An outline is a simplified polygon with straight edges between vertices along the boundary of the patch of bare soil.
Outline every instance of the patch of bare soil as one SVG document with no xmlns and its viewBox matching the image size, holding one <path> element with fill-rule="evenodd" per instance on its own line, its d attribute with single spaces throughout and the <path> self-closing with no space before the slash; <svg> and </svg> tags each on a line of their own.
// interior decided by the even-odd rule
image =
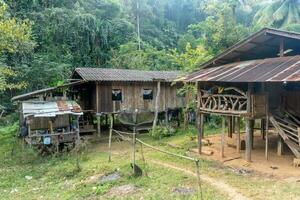
<svg viewBox="0 0 300 200">
<path fill-rule="evenodd" d="M 222 192 L 226 194 L 231 198 L 229 199 L 238 200 L 246 200 L 249 199 L 239 192 L 234 188 L 224 182 L 220 180 L 217 180 L 203 174 L 200 177 L 201 179 Z M 187 169 L 182 168 L 169 164 L 163 163 L 159 161 L 154 160 L 150 160 L 148 159 L 147 161 L 163 167 L 176 170 L 193 176 L 197 176 L 196 173 L 193 172 Z"/>
<path fill-rule="evenodd" d="M 125 195 L 131 194 L 135 192 L 136 192 L 137 188 L 133 185 L 132 184 L 128 184 L 128 185 L 117 186 L 112 188 L 109 190 L 108 195 L 113 196 L 121 196 L 121 197 Z"/>
<path fill-rule="evenodd" d="M 292 164 L 294 156 L 291 152 L 286 146 L 284 149 L 284 153 L 281 157 L 277 155 L 277 150 L 276 146 L 277 142 L 277 134 L 273 133 L 270 133 L 269 140 L 269 153 L 268 160 L 265 159 L 265 140 L 263 140 L 261 135 L 259 131 L 256 131 L 254 138 L 254 144 L 251 157 L 252 161 L 251 163 L 245 162 L 244 157 L 245 151 L 240 151 L 240 153 L 237 153 L 236 148 L 236 136 L 237 135 L 233 134 L 233 138 L 226 137 L 225 142 L 225 158 L 221 158 L 220 154 L 221 144 L 221 135 L 215 135 L 206 137 L 212 144 L 209 146 L 204 146 L 203 149 L 205 151 L 213 151 L 213 155 L 201 155 L 201 158 L 204 158 L 208 160 L 212 160 L 220 162 L 225 166 L 228 166 L 238 173 L 246 171 L 254 171 L 258 173 L 267 177 L 277 178 L 282 179 L 288 179 L 292 177 L 299 181 L 300 177 L 300 168 L 294 167 Z M 241 135 L 241 141 L 244 137 L 244 134 Z M 195 156 L 198 154 L 192 154 Z"/>
</svg>

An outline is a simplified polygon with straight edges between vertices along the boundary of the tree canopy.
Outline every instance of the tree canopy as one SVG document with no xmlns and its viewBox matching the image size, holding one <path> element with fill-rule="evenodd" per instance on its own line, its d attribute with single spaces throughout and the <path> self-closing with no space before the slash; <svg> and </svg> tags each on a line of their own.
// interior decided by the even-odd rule
<svg viewBox="0 0 300 200">
<path fill-rule="evenodd" d="M 253 0 L 46 0 L 21 0 L 17 1 L 6 0 L 1 2 L 0 15 L 0 62 L 1 66 L 0 75 L 0 94 L 1 102 L 9 103 L 9 98 L 18 93 L 29 91 L 59 84 L 77 67 L 100 67 L 157 70 L 181 70 L 188 72 L 195 70 L 202 63 L 258 29 L 266 26 L 290 30 L 300 31 L 299 22 L 300 0 L 290 0 L 261 1 Z"/>
</svg>

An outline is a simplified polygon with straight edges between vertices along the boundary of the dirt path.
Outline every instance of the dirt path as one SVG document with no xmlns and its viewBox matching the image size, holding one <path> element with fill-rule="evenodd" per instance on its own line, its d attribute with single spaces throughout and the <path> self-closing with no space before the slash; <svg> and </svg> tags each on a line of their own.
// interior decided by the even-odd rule
<svg viewBox="0 0 300 200">
<path fill-rule="evenodd" d="M 234 188 L 224 182 L 210 177 L 203 174 L 201 174 L 200 179 L 208 183 L 216 188 L 222 192 L 226 193 L 230 198 L 230 199 L 239 200 L 249 200 L 249 198 L 245 197 Z M 166 168 L 170 168 L 175 170 L 180 171 L 193 176 L 197 176 L 196 173 L 193 172 L 189 170 L 182 168 L 169 164 L 163 163 L 159 161 L 155 160 L 151 160 L 147 159 L 147 162 L 150 162 L 154 164 L 159 165 Z"/>
</svg>

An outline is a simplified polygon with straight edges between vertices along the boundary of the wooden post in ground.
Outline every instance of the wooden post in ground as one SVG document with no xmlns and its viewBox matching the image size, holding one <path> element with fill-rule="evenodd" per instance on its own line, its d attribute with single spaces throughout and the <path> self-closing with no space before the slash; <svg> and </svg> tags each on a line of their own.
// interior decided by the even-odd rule
<svg viewBox="0 0 300 200">
<path fill-rule="evenodd" d="M 133 148 L 133 172 L 134 176 L 136 171 L 135 170 L 136 166 L 135 162 L 136 158 L 135 154 L 136 150 L 136 136 L 137 120 L 137 114 L 138 110 L 136 109 L 134 113 L 134 121 L 133 134 L 133 138 L 132 142 Z"/>
<path fill-rule="evenodd" d="M 256 120 L 252 119 L 250 121 L 250 140 L 251 148 L 254 149 L 254 129 L 255 121 Z"/>
<path fill-rule="evenodd" d="M 246 132 L 245 136 L 246 148 L 245 155 L 246 161 L 251 162 L 251 152 L 252 148 L 251 139 L 251 124 L 250 119 L 246 118 Z"/>
<path fill-rule="evenodd" d="M 261 119 L 261 133 L 263 141 L 265 138 L 265 123 L 266 125 L 265 119 Z"/>
<path fill-rule="evenodd" d="M 202 142 L 204 131 L 204 124 L 203 122 L 204 118 L 204 114 L 200 112 L 198 112 L 197 117 L 197 121 L 198 137 L 198 153 L 201 154 L 202 150 Z"/>
<path fill-rule="evenodd" d="M 169 123 L 168 119 L 169 121 L 168 116 L 168 109 L 165 109 L 165 122 L 166 124 L 164 125 L 168 126 L 169 124 Z"/>
<path fill-rule="evenodd" d="M 283 154 L 283 141 L 280 135 L 278 133 L 277 147 L 277 155 L 280 156 Z"/>
<path fill-rule="evenodd" d="M 224 158 L 224 152 L 225 138 L 225 118 L 226 117 L 222 116 L 222 126 L 221 141 L 221 152 L 220 150 L 221 154 L 221 158 Z"/>
<path fill-rule="evenodd" d="M 227 119 L 228 119 L 227 123 L 228 127 L 228 137 L 232 138 L 232 116 L 228 116 Z"/>
<path fill-rule="evenodd" d="M 158 80 L 157 85 L 156 97 L 155 102 L 155 113 L 153 122 L 153 126 L 152 129 L 156 129 L 155 128 L 157 124 L 158 119 L 159 105 L 160 89 L 161 82 L 159 81 Z"/>
<path fill-rule="evenodd" d="M 113 124 L 112 114 L 110 114 L 110 120 L 109 135 L 109 146 L 108 144 L 109 148 L 109 162 L 111 162 L 111 142 L 112 138 Z"/>
<path fill-rule="evenodd" d="M 300 127 L 297 127 L 298 137 L 298 141 L 300 147 Z"/>
<path fill-rule="evenodd" d="M 266 121 L 265 130 L 265 157 L 267 161 L 268 159 L 268 146 L 269 146 L 268 144 L 269 140 L 268 142 L 269 138 L 268 135 L 269 123 L 268 112 L 266 118 L 265 123 Z"/>
<path fill-rule="evenodd" d="M 201 113 L 200 109 L 201 103 L 200 104 L 201 98 L 201 91 L 198 87 L 198 82 L 196 83 L 197 95 L 197 121 L 198 137 L 198 153 L 201 154 L 202 150 L 202 140 L 204 132 L 204 115 L 205 114 Z"/>
<path fill-rule="evenodd" d="M 237 119 L 236 126 L 237 131 L 236 129 L 237 133 L 237 139 L 236 137 L 237 141 L 235 142 L 237 142 L 236 146 L 237 150 L 237 153 L 240 153 L 240 146 L 241 142 L 240 137 L 240 117 L 235 118 Z"/>
<path fill-rule="evenodd" d="M 238 117 L 232 116 L 232 133 L 236 133 L 236 118 Z"/>
<path fill-rule="evenodd" d="M 99 115 L 100 111 L 99 103 L 101 102 L 99 102 L 100 98 L 100 91 L 99 91 L 100 89 L 99 82 L 96 82 L 96 109 L 97 113 L 96 111 L 97 125 L 97 134 L 100 138 L 101 136 L 101 116 Z"/>
<path fill-rule="evenodd" d="M 251 162 L 251 158 L 252 144 L 252 137 L 253 129 L 252 131 L 253 126 L 250 124 L 252 124 L 251 120 L 252 120 L 250 116 L 249 117 L 246 117 L 246 130 L 245 139 L 246 147 L 245 154 L 245 158 L 247 162 Z M 253 89 L 253 85 L 252 83 L 248 83 L 247 100 L 247 111 L 249 115 L 251 115 L 252 111 L 251 106 L 251 96 Z"/>
</svg>

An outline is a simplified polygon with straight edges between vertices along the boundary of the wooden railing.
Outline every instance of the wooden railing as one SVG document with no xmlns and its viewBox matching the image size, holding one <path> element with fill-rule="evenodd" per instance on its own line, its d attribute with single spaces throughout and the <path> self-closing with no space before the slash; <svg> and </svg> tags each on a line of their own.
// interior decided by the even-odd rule
<svg viewBox="0 0 300 200">
<path fill-rule="evenodd" d="M 227 115 L 225 114 L 232 115 L 245 115 L 249 112 L 247 112 L 247 107 L 248 99 L 246 94 L 240 90 L 236 88 L 232 87 L 228 87 L 230 88 L 225 88 L 222 93 L 215 94 L 211 94 L 209 91 L 203 90 L 201 91 L 200 104 L 200 108 L 199 106 L 200 111 L 210 113 L 217 113 Z M 233 91 L 238 94 L 221 94 L 229 91 Z"/>
</svg>

